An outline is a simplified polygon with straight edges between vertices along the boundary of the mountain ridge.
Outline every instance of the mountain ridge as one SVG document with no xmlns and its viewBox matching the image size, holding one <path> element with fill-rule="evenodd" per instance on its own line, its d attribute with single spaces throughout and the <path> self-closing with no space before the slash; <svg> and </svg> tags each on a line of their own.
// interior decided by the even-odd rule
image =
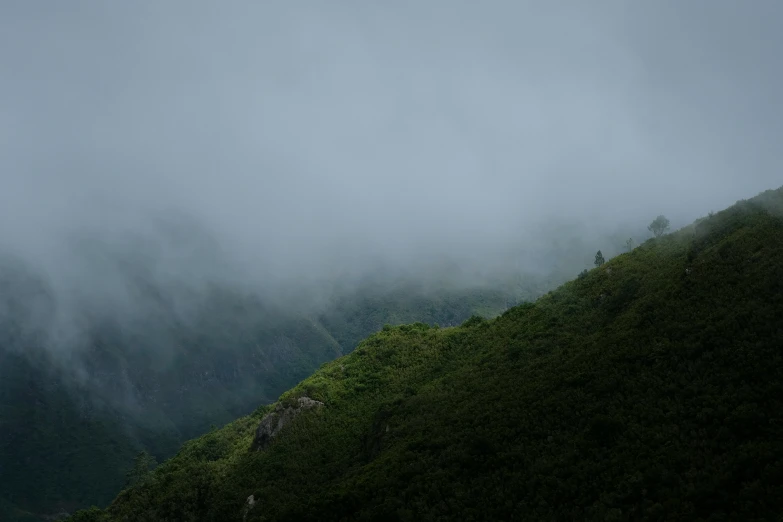
<svg viewBox="0 0 783 522">
<path fill-rule="evenodd" d="M 263 452 L 251 451 L 255 427 L 276 405 L 262 406 L 254 413 L 189 443 L 137 486 L 124 490 L 107 509 L 77 513 L 72 521 L 245 520 L 575 520 L 774 520 L 783 510 L 783 328 L 783 192 L 783 188 L 762 193 L 663 237 L 652 239 L 533 302 L 514 307 L 492 320 L 473 317 L 458 328 L 437 328 L 421 323 L 386 328 L 364 340 L 352 353 L 329 363 L 280 397 L 279 405 L 306 397 L 325 405 L 296 417 Z"/>
</svg>

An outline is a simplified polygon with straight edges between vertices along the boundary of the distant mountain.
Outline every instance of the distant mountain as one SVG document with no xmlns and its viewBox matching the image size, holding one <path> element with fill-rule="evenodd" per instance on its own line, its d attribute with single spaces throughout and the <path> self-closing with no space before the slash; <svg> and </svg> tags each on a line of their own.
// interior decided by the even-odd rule
<svg viewBox="0 0 783 522">
<path fill-rule="evenodd" d="M 411 520 L 778 520 L 783 506 L 783 188 L 764 193 L 668 235 L 652 239 L 534 301 L 514 307 L 491 321 L 476 316 L 453 328 L 439 328 L 420 323 L 386 328 L 362 342 L 352 353 L 328 363 L 270 405 L 184 445 L 178 454 L 122 492 L 105 511 L 95 509 L 72 516 L 72 522 Z M 358 331 L 364 320 L 343 322 Z"/>
</svg>

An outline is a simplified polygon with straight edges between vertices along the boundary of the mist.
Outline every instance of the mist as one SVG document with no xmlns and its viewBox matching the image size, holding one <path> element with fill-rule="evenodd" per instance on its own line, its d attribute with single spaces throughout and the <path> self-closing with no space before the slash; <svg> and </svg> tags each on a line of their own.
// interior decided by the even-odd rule
<svg viewBox="0 0 783 522">
<path fill-rule="evenodd" d="M 41 273 L 64 311 L 73 308 L 132 313 L 140 302 L 128 288 L 128 269 L 164 285 L 185 284 L 197 289 L 214 280 L 281 297 L 288 288 L 287 301 L 314 302 L 316 285 L 382 273 L 434 274 L 445 260 L 471 273 L 504 270 L 544 271 L 549 260 L 533 255 L 552 244 L 552 223 L 577 223 L 587 236 L 605 237 L 624 227 L 642 230 L 657 214 L 667 214 L 674 227 L 780 184 L 778 145 L 783 127 L 783 79 L 779 64 L 783 5 L 776 1 L 600 2 L 441 1 L 417 2 L 189 2 L 5 1 L 0 12 L 0 249 Z M 59 324 L 74 323 L 67 313 Z"/>
</svg>

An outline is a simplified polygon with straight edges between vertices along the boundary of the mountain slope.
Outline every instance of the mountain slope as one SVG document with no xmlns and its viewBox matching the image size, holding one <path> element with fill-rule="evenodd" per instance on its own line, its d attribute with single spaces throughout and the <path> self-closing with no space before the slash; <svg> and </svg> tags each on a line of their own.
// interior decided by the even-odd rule
<svg viewBox="0 0 783 522">
<path fill-rule="evenodd" d="M 281 408 L 304 395 L 323 402 L 325 406 L 300 414 L 263 451 L 251 451 L 255 428 L 271 406 L 191 442 L 139 484 L 123 492 L 106 511 L 81 512 L 73 520 L 454 520 L 678 520 L 775 520 L 783 510 L 783 188 L 743 202 L 669 236 L 650 241 L 531 304 L 518 306 L 492 321 L 473 318 L 458 328 L 439 329 L 420 324 L 388 328 L 366 340 L 351 354 L 329 363 L 281 397 Z"/>
<path fill-rule="evenodd" d="M 32 513 L 53 514 L 95 504 L 106 505 L 122 488 L 135 455 L 144 448 L 160 460 L 172 456 L 183 442 L 250 412 L 261 403 L 270 402 L 324 363 L 350 351 L 360 339 L 388 324 L 416 318 L 425 321 L 463 320 L 486 307 L 496 314 L 502 311 L 504 296 L 499 292 L 465 291 L 455 300 L 450 289 L 409 295 L 360 289 L 340 297 L 341 308 L 321 318 L 299 314 L 226 287 L 216 287 L 193 298 L 171 289 L 152 288 L 139 298 L 139 308 L 147 311 L 136 321 L 85 319 L 86 328 L 78 346 L 64 354 L 45 346 L 46 338 L 30 326 L 47 322 L 29 320 L 30 310 L 47 310 L 55 306 L 46 300 L 45 286 L 32 277 L 23 278 L 18 270 L 0 270 L 4 278 L 0 348 L 0 506 L 1 520 L 34 519 Z M 176 312 L 178 303 L 189 303 L 193 316 L 184 320 Z M 351 306 L 352 301 L 377 303 L 369 319 L 369 309 Z M 34 308 L 27 299 L 35 289 L 41 298 Z"/>
<path fill-rule="evenodd" d="M 239 295 L 215 299 L 217 305 L 204 311 L 202 319 L 194 324 L 178 324 L 164 312 L 131 333 L 122 325 L 96 324 L 68 361 L 57 360 L 57 356 L 28 340 L 22 349 L 0 349 L 0 425 L 4 433 L 0 447 L 0 490 L 15 503 L 30 509 L 68 509 L 97 502 L 108 502 L 124 484 L 124 475 L 137 451 L 144 447 L 160 458 L 172 455 L 183 441 L 208 431 L 210 424 L 221 425 L 252 410 L 259 400 L 268 400 L 308 374 L 322 362 L 340 355 L 339 346 L 304 319 L 286 316 L 259 304 L 245 302 Z M 83 374 L 80 380 L 67 372 L 75 367 Z M 211 321 L 220 320 L 219 328 Z"/>
</svg>

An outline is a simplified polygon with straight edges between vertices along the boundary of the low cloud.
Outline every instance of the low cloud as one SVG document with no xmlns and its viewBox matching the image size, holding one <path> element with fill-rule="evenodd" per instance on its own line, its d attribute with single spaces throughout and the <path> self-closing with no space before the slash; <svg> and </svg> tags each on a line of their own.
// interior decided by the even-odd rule
<svg viewBox="0 0 783 522">
<path fill-rule="evenodd" d="M 464 273 L 505 269 L 543 271 L 551 260 L 536 255 L 562 239 L 551 229 L 555 221 L 578 223 L 585 238 L 643 226 L 661 212 L 677 226 L 780 183 L 777 147 L 783 128 L 783 79 L 779 65 L 781 3 L 762 0 L 746 4 L 715 0 L 547 4 L 498 0 L 482 4 L 464 1 L 398 2 L 384 5 L 364 2 L 226 3 L 202 2 L 9 2 L 0 9 L 0 248 L 44 275 L 62 307 L 131 314 L 141 301 L 129 281 L 146 278 L 163 286 L 183 283 L 197 289 L 214 280 L 269 293 L 340 278 L 358 278 L 382 271 L 424 273 L 445 259 L 464 267 Z"/>
</svg>

